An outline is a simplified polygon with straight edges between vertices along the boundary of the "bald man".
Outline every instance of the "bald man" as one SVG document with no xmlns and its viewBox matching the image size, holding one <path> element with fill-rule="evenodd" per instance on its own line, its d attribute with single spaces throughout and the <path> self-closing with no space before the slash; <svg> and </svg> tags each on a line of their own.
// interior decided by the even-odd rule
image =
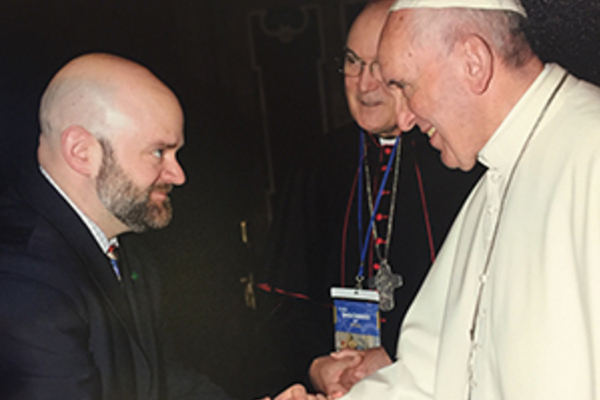
<svg viewBox="0 0 600 400">
<path fill-rule="evenodd" d="M 311 380 L 316 389 L 333 396 L 340 396 L 354 382 L 363 377 L 368 365 L 388 363 L 395 353 L 399 327 L 432 262 L 463 200 L 481 173 L 481 168 L 469 173 L 449 170 L 439 161 L 439 153 L 428 144 L 427 137 L 416 130 L 401 133 L 397 121 L 409 115 L 402 100 L 395 101 L 385 85 L 375 77 L 377 46 L 392 0 L 375 0 L 368 3 L 354 21 L 348 34 L 341 65 L 348 108 L 355 122 L 311 143 L 302 155 L 308 162 L 297 170 L 292 189 L 282 195 L 284 207 L 281 218 L 274 223 L 270 284 L 293 296 L 279 296 L 281 302 L 270 321 L 277 329 L 270 341 L 272 347 L 281 345 L 285 368 L 280 367 L 271 376 L 288 372 L 287 382 L 303 380 L 310 365 Z M 402 284 L 380 303 L 381 327 L 381 347 L 365 352 L 350 350 L 328 356 L 333 349 L 333 324 L 329 293 L 331 287 L 355 287 L 358 279 L 363 279 L 364 288 L 375 289 L 374 278 L 383 264 L 389 265 L 392 272 L 402 277 Z M 354 369 L 340 383 L 341 373 L 350 367 Z M 381 200 L 378 207 L 375 202 L 381 189 Z M 368 221 L 374 213 L 375 220 L 371 228 Z M 381 185 L 388 170 L 389 174 L 385 186 Z M 308 301 L 292 295 L 303 294 Z M 361 277 L 359 265 L 365 265 Z M 325 355 L 312 363 L 313 358 Z"/>
<path fill-rule="evenodd" d="M 88 54 L 72 60 L 55 75 L 43 95 L 40 108 L 39 166 L 24 172 L 16 185 L 0 198 L 0 365 L 0 399 L 94 399 L 98 400 L 169 399 L 228 399 L 227 395 L 203 376 L 180 368 L 165 345 L 161 328 L 158 272 L 156 262 L 135 236 L 128 233 L 166 227 L 173 215 L 168 195 L 173 187 L 184 183 L 185 175 L 175 156 L 183 144 L 183 113 L 176 95 L 146 68 L 125 59 L 106 54 Z"/>
</svg>

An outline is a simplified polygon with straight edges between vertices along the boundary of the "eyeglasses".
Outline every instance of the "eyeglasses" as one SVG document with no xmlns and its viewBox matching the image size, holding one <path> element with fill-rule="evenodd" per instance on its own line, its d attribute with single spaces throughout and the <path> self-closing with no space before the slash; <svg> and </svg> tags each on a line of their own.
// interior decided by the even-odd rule
<svg viewBox="0 0 600 400">
<path fill-rule="evenodd" d="M 372 76 L 377 77 L 376 72 L 379 67 L 377 61 L 373 61 L 368 63 L 361 59 L 355 52 L 348 48 L 344 48 L 344 54 L 343 58 L 340 63 L 338 70 L 339 73 L 347 77 L 356 77 L 361 76 L 366 65 L 368 67 L 369 71 Z"/>
</svg>

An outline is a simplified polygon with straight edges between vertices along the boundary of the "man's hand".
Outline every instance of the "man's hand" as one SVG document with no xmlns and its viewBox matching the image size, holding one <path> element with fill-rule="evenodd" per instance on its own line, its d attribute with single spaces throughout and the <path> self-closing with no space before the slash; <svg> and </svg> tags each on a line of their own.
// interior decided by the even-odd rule
<svg viewBox="0 0 600 400">
<path fill-rule="evenodd" d="M 347 393 L 354 384 L 365 377 L 370 375 L 385 366 L 390 365 L 392 361 L 382 347 L 365 350 L 358 350 L 346 349 L 315 359 L 312 364 L 309 372 L 311 380 L 316 389 L 324 393 L 331 399 L 336 399 Z"/>
<path fill-rule="evenodd" d="M 342 385 L 341 379 L 344 372 L 358 366 L 362 361 L 362 351 L 352 350 L 342 350 L 342 351 L 314 359 L 309 370 L 310 379 L 314 387 L 319 391 L 326 394 L 330 398 L 335 399 L 340 397 L 347 392 L 350 388 Z"/>
<path fill-rule="evenodd" d="M 274 400 L 327 400 L 327 398 L 320 394 L 313 395 L 307 393 L 305 388 L 300 384 L 295 384 L 290 387 L 278 395 Z M 261 400 L 271 400 L 270 397 L 266 397 Z"/>
</svg>

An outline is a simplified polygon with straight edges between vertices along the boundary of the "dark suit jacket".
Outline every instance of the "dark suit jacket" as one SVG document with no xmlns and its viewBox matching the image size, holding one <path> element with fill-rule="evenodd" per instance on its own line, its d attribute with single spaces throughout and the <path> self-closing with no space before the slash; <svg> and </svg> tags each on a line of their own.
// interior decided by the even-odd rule
<svg viewBox="0 0 600 400">
<path fill-rule="evenodd" d="M 108 260 L 81 219 L 38 171 L 31 171 L 19 180 L 19 184 L 0 197 L 0 399 L 104 399 L 108 400 L 159 399 L 228 399 L 227 395 L 203 376 L 179 366 L 169 350 L 161 326 L 158 270 L 154 260 L 134 235 L 125 235 L 120 238 L 120 266 L 124 271 L 123 288 L 113 274 Z"/>
</svg>

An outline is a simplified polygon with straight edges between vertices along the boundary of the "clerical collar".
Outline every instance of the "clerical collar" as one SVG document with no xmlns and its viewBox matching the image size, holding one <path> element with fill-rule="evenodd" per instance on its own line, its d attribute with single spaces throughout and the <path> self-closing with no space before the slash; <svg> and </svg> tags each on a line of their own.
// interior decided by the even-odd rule
<svg viewBox="0 0 600 400">
<path fill-rule="evenodd" d="M 111 245 L 118 245 L 118 241 L 116 237 L 109 239 L 107 237 L 101 229 L 89 218 L 84 214 L 50 176 L 41 165 L 39 167 L 42 174 L 55 189 L 65 200 L 76 213 L 84 223 L 96 241 L 103 253 L 106 253 Z"/>
<path fill-rule="evenodd" d="M 526 138 L 525 132 L 529 132 L 537 117 L 544 107 L 547 100 L 564 75 L 565 70 L 555 64 L 546 64 L 543 70 L 509 112 L 478 154 L 478 161 L 488 168 L 499 168 L 505 171 L 511 167 Z"/>
<path fill-rule="evenodd" d="M 379 143 L 382 146 L 394 146 L 396 142 L 397 137 L 386 138 L 378 136 L 377 136 Z"/>
</svg>

